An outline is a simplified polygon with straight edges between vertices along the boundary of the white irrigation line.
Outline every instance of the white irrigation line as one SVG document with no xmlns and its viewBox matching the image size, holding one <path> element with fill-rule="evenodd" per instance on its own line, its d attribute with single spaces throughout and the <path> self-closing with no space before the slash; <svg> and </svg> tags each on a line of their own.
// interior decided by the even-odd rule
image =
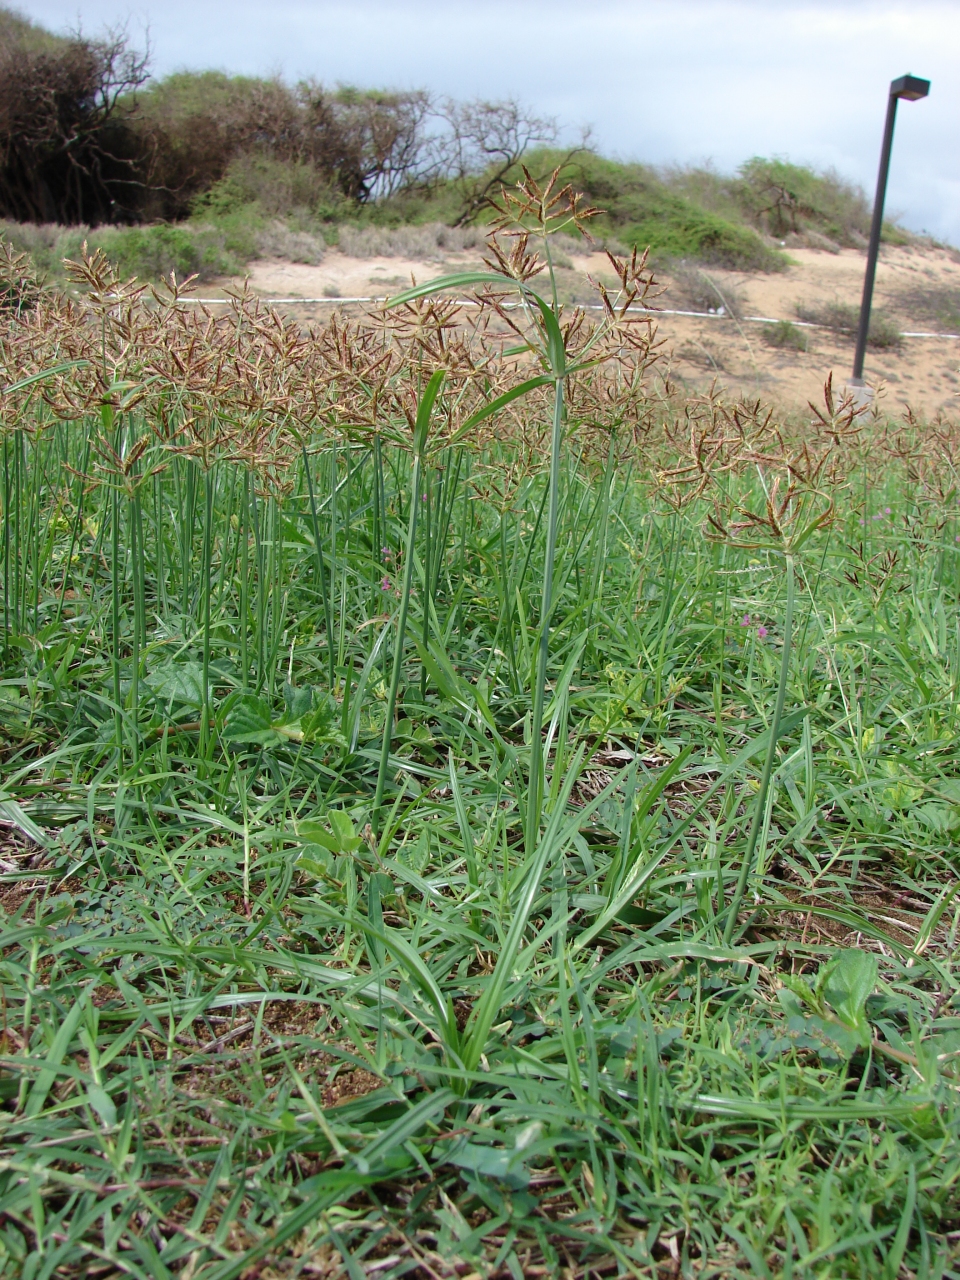
<svg viewBox="0 0 960 1280">
<path fill-rule="evenodd" d="M 382 303 L 389 300 L 388 296 L 371 296 L 302 298 L 296 297 L 278 298 L 257 296 L 257 300 L 272 305 L 330 305 Z M 679 316 L 718 320 L 735 319 L 726 312 L 706 312 L 661 308 L 629 307 L 628 311 L 656 316 L 660 315 Z M 832 330 L 831 326 L 797 320 L 789 321 L 763 316 L 746 316 L 741 319 L 746 322 L 761 324 L 776 324 L 789 323 L 801 328 Z M 904 332 L 899 335 L 904 338 L 960 340 L 960 334 L 931 332 Z M 226 305 L 234 302 L 233 298 L 191 298 L 181 298 L 179 302 L 203 305 Z M 458 299 L 457 305 L 476 307 L 480 305 L 475 299 Z M 582 310 L 606 310 L 601 304 L 579 304 Z M 516 308 L 522 304 L 508 303 L 503 305 Z"/>
</svg>

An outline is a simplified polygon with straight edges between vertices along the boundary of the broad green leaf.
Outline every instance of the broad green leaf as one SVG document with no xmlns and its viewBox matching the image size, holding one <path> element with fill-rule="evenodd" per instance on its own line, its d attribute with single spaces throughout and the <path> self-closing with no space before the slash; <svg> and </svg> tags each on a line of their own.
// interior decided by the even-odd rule
<svg viewBox="0 0 960 1280">
<path fill-rule="evenodd" d="M 894 759 L 887 759 L 879 762 L 883 777 L 894 780 L 880 790 L 880 804 L 888 809 L 899 810 L 909 808 L 921 798 L 925 788 L 913 778 L 899 761 Z"/>
<path fill-rule="evenodd" d="M 304 846 L 296 861 L 296 868 L 317 879 L 326 880 L 332 877 L 333 861 L 329 850 L 316 843 L 311 843 Z"/>
<path fill-rule="evenodd" d="M 314 709 L 301 717 L 297 722 L 304 742 L 310 742 L 327 740 L 338 742 L 345 745 L 345 739 L 338 727 L 339 709 L 334 699 L 324 692 L 316 696 Z"/>
<path fill-rule="evenodd" d="M 822 966 L 817 977 L 816 990 L 836 1017 L 858 1036 L 864 1048 L 870 1043 L 871 1033 L 865 1010 L 867 1000 L 876 986 L 878 974 L 878 961 L 875 954 L 855 948 L 843 950 Z"/>
<path fill-rule="evenodd" d="M 951 833 L 960 829 L 960 808 L 949 804 L 932 801 L 915 807 L 912 811 L 922 823 L 934 831 L 942 833 Z"/>
<path fill-rule="evenodd" d="M 314 690 L 309 687 L 298 687 L 285 680 L 283 690 L 286 709 L 286 720 L 290 722 L 300 720 L 312 710 L 314 702 Z"/>
<path fill-rule="evenodd" d="M 798 1048 L 812 1048 L 827 1059 L 848 1059 L 862 1047 L 859 1034 L 831 1014 L 803 979 L 782 973 L 783 986 L 777 993 L 781 1005 L 787 1017 L 787 1033 Z"/>
<path fill-rule="evenodd" d="M 193 660 L 184 662 L 168 662 L 158 666 L 145 676 L 144 682 L 158 700 L 168 704 L 195 707 L 199 708 L 205 704 L 203 693 L 203 670 L 201 665 Z"/>
<path fill-rule="evenodd" d="M 525 1189 L 530 1183 L 530 1174 L 524 1162 L 524 1153 L 522 1149 L 483 1145 L 461 1138 L 447 1153 L 445 1162 L 454 1165 L 475 1175 L 489 1178 L 512 1189 Z"/>
<path fill-rule="evenodd" d="M 265 746 L 274 744 L 280 740 L 280 736 L 273 726 L 270 709 L 263 700 L 252 694 L 240 694 L 232 703 L 225 717 L 223 728 L 223 737 L 228 742 L 239 745 L 244 744 Z"/>
<path fill-rule="evenodd" d="M 298 837 L 339 854 L 355 852 L 362 843 L 349 816 L 338 810 L 330 810 L 325 816 L 325 821 L 329 824 L 329 828 L 322 822 L 315 819 L 301 821 L 297 825 Z"/>
</svg>

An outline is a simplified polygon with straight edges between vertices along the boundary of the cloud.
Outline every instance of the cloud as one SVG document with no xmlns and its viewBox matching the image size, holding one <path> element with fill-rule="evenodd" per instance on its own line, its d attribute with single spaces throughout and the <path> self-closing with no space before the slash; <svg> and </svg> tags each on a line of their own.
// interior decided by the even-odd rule
<svg viewBox="0 0 960 1280">
<path fill-rule="evenodd" d="M 960 242 L 960 157 L 953 142 L 960 97 L 955 71 L 960 53 L 960 5 L 925 1 L 825 0 L 630 0 L 482 0 L 308 0 L 105 0 L 27 0 L 23 11 L 57 30 L 76 25 L 78 14 L 87 32 L 126 19 L 135 38 L 149 25 L 156 71 L 212 66 L 250 74 L 274 73 L 367 85 L 422 86 L 459 96 L 517 96 L 571 127 L 592 124 L 599 147 L 612 154 L 659 163 L 712 160 L 728 170 L 753 154 L 775 154 L 839 170 L 873 190 L 887 83 L 906 71 L 932 78 L 931 98 L 900 107 L 888 201 L 911 226 Z"/>
</svg>

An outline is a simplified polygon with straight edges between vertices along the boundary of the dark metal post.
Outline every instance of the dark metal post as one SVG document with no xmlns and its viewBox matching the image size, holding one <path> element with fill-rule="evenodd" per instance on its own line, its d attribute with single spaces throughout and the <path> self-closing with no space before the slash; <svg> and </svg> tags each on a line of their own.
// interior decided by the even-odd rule
<svg viewBox="0 0 960 1280">
<path fill-rule="evenodd" d="M 907 74 L 892 82 L 890 87 L 866 266 L 853 369 L 852 384 L 863 385 L 863 368 L 868 337 L 872 300 L 881 235 L 885 197 L 898 99 L 916 100 L 929 94 L 930 82 Z"/>
</svg>

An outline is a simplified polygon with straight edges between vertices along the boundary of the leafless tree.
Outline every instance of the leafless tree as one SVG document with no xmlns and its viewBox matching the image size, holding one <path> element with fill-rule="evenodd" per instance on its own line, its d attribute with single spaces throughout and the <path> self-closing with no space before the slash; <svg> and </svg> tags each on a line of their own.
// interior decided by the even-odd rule
<svg viewBox="0 0 960 1280">
<path fill-rule="evenodd" d="M 343 88 L 326 97 L 326 147 L 331 144 L 339 150 L 339 155 L 329 155 L 330 166 L 338 175 L 344 193 L 363 201 L 392 195 L 416 178 L 422 165 L 426 142 L 424 124 L 432 109 L 431 97 L 426 91 L 390 92 L 365 91 Z"/>
<path fill-rule="evenodd" d="M 455 225 L 462 225 L 472 220 L 492 192 L 499 188 L 505 176 L 534 145 L 550 146 L 556 143 L 559 131 L 556 119 L 535 115 L 513 98 L 496 101 L 477 99 L 465 102 L 446 97 L 436 106 L 435 113 L 444 126 L 434 139 L 435 173 L 458 183 L 464 203 Z"/>
<path fill-rule="evenodd" d="M 446 181 L 454 184 L 461 200 L 456 226 L 471 221 L 503 179 L 532 147 L 555 144 L 559 133 L 554 119 L 536 115 L 516 101 L 434 99 L 425 91 L 380 91 L 302 83 L 294 89 L 279 79 L 231 77 L 218 72 L 175 73 L 137 93 L 147 80 L 148 53 L 133 49 L 122 29 L 93 40 L 79 34 L 59 38 L 0 6 L 0 215 L 21 221 L 74 223 L 131 222 L 185 217 L 238 163 L 270 173 L 283 164 L 360 204 Z M 225 189 L 225 201 L 238 197 Z"/>
<path fill-rule="evenodd" d="M 5 24 L 0 30 L 0 208 L 7 216 L 26 221 L 95 222 L 122 220 L 132 188 L 140 185 L 119 109 L 120 100 L 147 79 L 147 53 L 132 50 L 123 31 L 111 33 L 102 39 L 90 40 L 79 36 L 32 45 L 16 25 Z"/>
</svg>

